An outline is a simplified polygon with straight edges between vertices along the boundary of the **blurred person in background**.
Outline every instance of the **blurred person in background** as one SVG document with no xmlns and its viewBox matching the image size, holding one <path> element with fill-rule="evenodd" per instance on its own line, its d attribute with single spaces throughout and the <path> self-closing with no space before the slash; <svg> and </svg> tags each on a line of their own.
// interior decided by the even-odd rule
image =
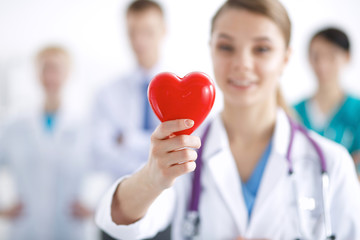
<svg viewBox="0 0 360 240">
<path fill-rule="evenodd" d="M 16 240 L 49 240 L 56 239 L 61 240 L 84 239 L 84 221 L 91 219 L 92 211 L 85 207 L 79 199 L 79 193 L 87 168 L 86 135 L 78 123 L 62 104 L 62 91 L 70 72 L 70 56 L 66 50 L 58 46 L 50 46 L 40 50 L 36 58 L 36 64 L 38 76 L 44 95 L 44 102 L 36 109 L 29 109 L 19 115 L 8 120 L 0 132 L 0 167 L 6 167 L 13 176 L 18 193 L 17 202 L 7 209 L 0 208 L 0 216 L 10 220 L 13 224 L 8 238 Z"/>
<path fill-rule="evenodd" d="M 95 165 L 100 169 L 110 174 L 113 180 L 125 175 L 131 174 L 146 162 L 150 145 L 150 137 L 152 132 L 159 123 L 148 102 L 147 95 L 148 84 L 155 75 L 164 70 L 164 65 L 161 61 L 161 47 L 166 35 L 166 26 L 164 12 L 162 8 L 157 2 L 149 0 L 137 0 L 131 2 L 128 6 L 126 12 L 126 25 L 129 39 L 136 61 L 136 66 L 128 73 L 110 84 L 100 91 L 95 101 L 93 124 L 94 124 L 94 145 L 93 149 Z M 103 239 L 112 239 L 104 233 Z M 164 236 L 163 239 L 169 238 Z"/>
<path fill-rule="evenodd" d="M 298 103 L 295 108 L 300 118 L 305 126 L 330 139 L 345 146 L 352 156 L 356 164 L 358 176 L 360 177 L 360 100 L 346 92 L 341 86 L 342 73 L 351 60 L 351 50 L 349 38 L 342 30 L 335 28 L 327 28 L 318 32 L 312 37 L 309 47 L 309 60 L 318 82 L 318 88 L 315 95 Z"/>
</svg>

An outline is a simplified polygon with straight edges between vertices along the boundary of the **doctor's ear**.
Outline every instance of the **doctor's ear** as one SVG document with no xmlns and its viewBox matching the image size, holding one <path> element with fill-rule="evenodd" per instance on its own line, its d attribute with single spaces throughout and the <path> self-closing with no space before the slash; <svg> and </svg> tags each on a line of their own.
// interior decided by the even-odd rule
<svg viewBox="0 0 360 240">
<path fill-rule="evenodd" d="M 291 47 L 287 47 L 286 51 L 285 52 L 285 56 L 284 61 L 285 65 L 287 65 L 289 61 L 292 54 L 292 48 Z"/>
<path fill-rule="evenodd" d="M 163 25 L 161 27 L 163 36 L 165 37 L 166 36 L 168 32 L 167 25 L 165 21 L 163 21 L 161 25 Z"/>
</svg>

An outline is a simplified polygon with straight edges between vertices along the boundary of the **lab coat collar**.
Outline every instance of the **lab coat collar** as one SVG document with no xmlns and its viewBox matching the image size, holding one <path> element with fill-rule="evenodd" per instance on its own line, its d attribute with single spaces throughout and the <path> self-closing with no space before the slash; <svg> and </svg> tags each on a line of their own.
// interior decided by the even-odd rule
<svg viewBox="0 0 360 240">
<path fill-rule="evenodd" d="M 248 219 L 246 207 L 242 196 L 240 180 L 236 165 L 230 150 L 227 136 L 220 114 L 212 121 L 211 127 L 209 130 L 208 137 L 204 145 L 203 155 L 204 167 L 208 166 L 210 174 L 211 174 L 215 184 L 229 209 L 229 211 L 233 218 L 240 234 L 246 231 Z"/>
<path fill-rule="evenodd" d="M 211 121 L 209 121 L 210 127 L 208 136 L 206 140 L 206 146 L 212 146 L 210 147 L 204 147 L 203 154 L 203 158 L 205 161 L 215 154 L 223 149 L 229 148 L 228 138 L 220 113 Z M 290 140 L 290 126 L 288 117 L 283 109 L 279 108 L 278 107 L 277 112 L 275 128 L 273 136 L 272 152 L 285 157 Z"/>
<path fill-rule="evenodd" d="M 289 121 L 289 117 L 282 108 L 278 108 L 277 113 L 277 117 L 276 122 L 273 139 L 273 150 L 281 156 L 286 156 L 286 155 L 290 140 L 290 134 L 291 130 Z"/>
<path fill-rule="evenodd" d="M 282 202 L 278 199 L 286 199 L 285 193 L 291 190 L 284 190 L 288 184 L 289 179 L 288 176 L 288 163 L 286 159 L 286 155 L 290 140 L 290 125 L 288 117 L 284 111 L 279 108 L 277 112 L 277 116 L 273 139 L 273 147 L 259 187 L 248 228 L 246 232 L 246 237 L 259 237 L 259 231 L 265 233 L 277 227 L 281 222 L 285 207 L 281 206 Z M 272 216 L 272 221 L 267 221 L 266 216 Z"/>
<path fill-rule="evenodd" d="M 223 197 L 226 205 L 229 207 L 229 211 L 233 217 L 240 234 L 245 234 L 249 232 L 255 231 L 256 222 L 263 221 L 263 216 L 262 212 L 268 213 L 269 209 L 263 209 L 263 206 L 269 206 L 268 202 L 275 198 L 274 190 L 278 188 L 278 183 L 283 181 L 286 176 L 287 170 L 287 163 L 285 157 L 287 147 L 289 143 L 290 127 L 288 119 L 284 111 L 280 109 L 277 112 L 276 124 L 273 139 L 273 147 L 266 167 L 263 176 L 255 203 L 250 221 L 249 222 L 246 206 L 242 194 L 240 179 L 235 162 L 230 149 L 227 136 L 220 114 L 213 120 L 208 136 L 204 145 L 203 156 L 204 168 L 207 164 L 214 180 L 215 184 Z M 275 217 L 278 208 L 272 208 Z"/>
<path fill-rule="evenodd" d="M 33 125 L 39 134 L 41 134 L 50 138 L 58 138 L 59 133 L 60 133 L 66 128 L 68 123 L 75 122 L 77 122 L 76 121 L 75 117 L 72 117 L 73 114 L 69 112 L 65 108 L 63 103 L 62 103 L 59 108 L 56 112 L 55 115 L 56 113 L 55 125 L 52 134 L 50 134 L 45 130 L 44 123 L 44 117 L 45 113 L 43 104 L 39 104 L 35 109 L 32 116 Z"/>
</svg>

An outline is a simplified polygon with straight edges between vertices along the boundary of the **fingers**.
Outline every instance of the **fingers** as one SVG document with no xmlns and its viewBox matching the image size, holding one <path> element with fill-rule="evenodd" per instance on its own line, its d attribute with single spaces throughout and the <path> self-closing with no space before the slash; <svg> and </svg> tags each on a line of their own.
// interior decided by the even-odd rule
<svg viewBox="0 0 360 240">
<path fill-rule="evenodd" d="M 161 186 L 161 188 L 165 189 L 171 186 L 176 178 L 182 175 L 195 170 L 196 166 L 195 161 L 197 158 L 197 153 L 194 149 L 200 148 L 201 144 L 200 138 L 196 136 L 184 135 L 175 136 L 173 133 L 188 129 L 194 126 L 194 121 L 189 119 L 181 119 L 161 123 L 151 136 L 151 147 L 149 161 L 145 168 L 150 180 L 154 182 L 156 186 Z"/>
<path fill-rule="evenodd" d="M 201 144 L 201 142 L 200 138 L 196 136 L 186 135 L 179 135 L 181 136 L 176 136 L 172 138 L 164 140 L 162 140 L 158 143 L 159 147 L 161 147 L 164 152 L 170 152 L 185 148 L 192 148 L 196 149 L 200 148 Z"/>
<path fill-rule="evenodd" d="M 183 150 L 176 151 L 169 153 L 160 161 L 159 162 L 160 167 L 162 168 L 166 168 L 192 161 L 194 161 L 196 160 L 198 156 L 196 151 L 192 149 L 181 149 Z"/>
<path fill-rule="evenodd" d="M 177 120 L 167 121 L 162 123 L 157 127 L 152 136 L 152 138 L 154 138 L 160 140 L 168 138 L 171 134 L 176 132 L 188 129 L 194 126 L 194 121 L 189 119 L 181 119 Z"/>
<path fill-rule="evenodd" d="M 167 169 L 166 173 L 170 175 L 170 176 L 177 177 L 190 172 L 194 171 L 196 167 L 196 163 L 193 161 L 189 161 L 184 163 L 175 165 Z"/>
</svg>

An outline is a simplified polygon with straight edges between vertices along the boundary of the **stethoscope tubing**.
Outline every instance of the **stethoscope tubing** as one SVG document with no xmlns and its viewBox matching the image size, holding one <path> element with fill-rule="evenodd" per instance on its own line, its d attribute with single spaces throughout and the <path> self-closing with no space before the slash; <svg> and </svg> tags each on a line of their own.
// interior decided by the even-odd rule
<svg viewBox="0 0 360 240">
<path fill-rule="evenodd" d="M 308 140 L 314 148 L 318 156 L 321 169 L 322 199 L 325 232 L 328 240 L 336 239 L 332 231 L 331 222 L 330 209 L 328 200 L 329 184 L 329 179 L 325 157 L 324 153 L 316 141 L 311 137 L 306 129 L 299 124 L 295 123 L 289 116 L 288 118 L 290 125 L 290 140 L 286 156 L 288 164 L 288 173 L 293 183 L 293 188 L 295 199 L 297 202 L 299 199 L 296 182 L 294 178 L 294 172 L 293 163 L 291 157 L 291 153 L 296 131 L 301 132 Z M 188 209 L 185 221 L 185 234 L 188 239 L 193 239 L 198 233 L 198 226 L 200 222 L 199 213 L 199 202 L 201 190 L 201 173 L 203 163 L 202 159 L 203 151 L 203 147 L 198 150 L 198 158 L 196 162 L 197 166 L 194 173 L 190 203 Z M 300 213 L 301 210 L 298 201 L 297 203 L 298 229 L 298 233 L 300 236 L 304 236 L 304 225 Z M 202 146 L 204 145 L 210 130 L 211 123 L 207 125 L 201 138 Z M 296 239 L 302 239 L 301 237 Z"/>
</svg>

